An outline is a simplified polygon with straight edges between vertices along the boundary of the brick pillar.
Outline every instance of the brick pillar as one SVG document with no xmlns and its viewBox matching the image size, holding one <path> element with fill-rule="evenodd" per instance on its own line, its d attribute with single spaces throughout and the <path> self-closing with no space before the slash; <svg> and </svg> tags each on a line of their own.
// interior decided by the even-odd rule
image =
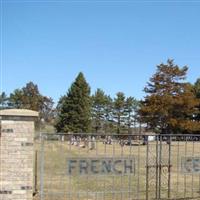
<svg viewBox="0 0 200 200">
<path fill-rule="evenodd" d="M 32 200 L 33 188 L 33 155 L 34 129 L 34 120 L 38 117 L 38 113 L 34 111 L 21 109 L 9 109 L 7 110 L 1 110 L 0 113 L 0 200 Z"/>
</svg>

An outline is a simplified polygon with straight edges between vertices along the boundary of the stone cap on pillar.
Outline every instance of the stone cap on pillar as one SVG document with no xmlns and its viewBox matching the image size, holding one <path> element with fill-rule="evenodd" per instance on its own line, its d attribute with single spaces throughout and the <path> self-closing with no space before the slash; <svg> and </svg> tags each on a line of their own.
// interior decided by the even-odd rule
<svg viewBox="0 0 200 200">
<path fill-rule="evenodd" d="M 24 119 L 30 120 L 34 120 L 34 119 L 39 117 L 39 113 L 35 111 L 26 109 L 3 109 L 5 110 L 0 110 L 0 118 L 3 119 L 8 119 L 8 120 L 10 119 L 19 120 L 23 118 Z"/>
</svg>

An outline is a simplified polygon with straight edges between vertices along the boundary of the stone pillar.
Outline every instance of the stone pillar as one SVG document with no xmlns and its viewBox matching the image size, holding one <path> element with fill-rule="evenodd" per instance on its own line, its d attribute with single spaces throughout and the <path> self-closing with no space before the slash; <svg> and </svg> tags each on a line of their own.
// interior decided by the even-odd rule
<svg viewBox="0 0 200 200">
<path fill-rule="evenodd" d="M 8 109 L 6 110 L 0 110 L 0 200 L 32 200 L 33 196 L 33 157 L 34 127 L 34 121 L 38 116 L 38 112 L 33 111 L 29 110 L 19 109 Z"/>
</svg>

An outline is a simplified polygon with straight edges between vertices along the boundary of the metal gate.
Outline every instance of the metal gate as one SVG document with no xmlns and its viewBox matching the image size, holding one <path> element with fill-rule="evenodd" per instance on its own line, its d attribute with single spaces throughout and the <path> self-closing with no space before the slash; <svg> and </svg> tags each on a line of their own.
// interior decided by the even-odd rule
<svg viewBox="0 0 200 200">
<path fill-rule="evenodd" d="M 168 199 L 170 199 L 171 189 L 171 166 L 172 168 L 171 161 L 171 142 L 170 137 L 165 137 L 165 141 L 163 141 L 163 137 L 161 136 L 156 136 L 155 141 L 155 143 L 152 143 L 148 142 L 147 145 L 147 151 L 146 164 L 147 162 L 146 169 L 146 199 L 149 199 L 149 191 L 152 190 L 151 185 L 152 184 L 155 188 L 155 195 L 154 193 L 150 198 L 161 199 L 161 195 Z"/>
<path fill-rule="evenodd" d="M 37 152 L 38 163 L 36 169 L 36 194 L 35 199 L 46 200 L 123 200 L 174 199 L 200 199 L 200 135 L 155 135 L 107 135 L 85 134 L 42 134 L 42 136 L 36 140 L 35 145 Z"/>
</svg>

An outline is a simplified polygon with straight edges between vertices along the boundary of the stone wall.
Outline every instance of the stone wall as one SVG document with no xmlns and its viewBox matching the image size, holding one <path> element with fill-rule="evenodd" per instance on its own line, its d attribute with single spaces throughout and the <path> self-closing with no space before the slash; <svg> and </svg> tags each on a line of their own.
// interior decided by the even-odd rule
<svg viewBox="0 0 200 200">
<path fill-rule="evenodd" d="M 1 122 L 0 149 L 0 200 L 32 200 L 33 188 L 33 155 L 34 121 L 34 117 L 38 116 L 37 112 L 26 110 L 13 110 L 6 110 L 0 111 Z"/>
</svg>

